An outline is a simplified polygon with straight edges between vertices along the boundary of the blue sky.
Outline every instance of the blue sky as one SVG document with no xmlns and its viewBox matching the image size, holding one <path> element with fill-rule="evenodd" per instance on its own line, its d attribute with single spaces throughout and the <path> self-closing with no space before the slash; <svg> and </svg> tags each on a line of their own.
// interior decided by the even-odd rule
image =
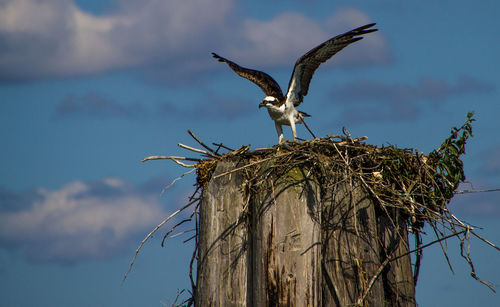
<svg viewBox="0 0 500 307">
<path fill-rule="evenodd" d="M 344 126 L 355 136 L 367 135 L 369 144 L 394 144 L 428 153 L 449 135 L 450 127 L 462 124 L 468 111 L 475 111 L 474 136 L 464 158 L 467 180 L 476 189 L 500 188 L 500 97 L 498 20 L 499 2 L 442 1 L 431 3 L 412 3 L 396 1 L 314 1 L 154 0 L 136 1 L 0 0 L 0 224 L 0 288 L 1 306 L 160 306 L 171 303 L 178 289 L 189 288 L 188 267 L 193 245 L 181 243 L 187 236 L 170 239 L 164 248 L 159 247 L 162 233 L 146 244 L 124 286 L 119 283 L 140 240 L 160 221 L 185 203 L 195 179 L 188 176 L 161 196 L 161 189 L 186 170 L 166 161 L 140 163 L 141 158 L 154 154 L 185 155 L 176 143 L 195 145 L 185 130 L 190 129 L 207 142 L 221 142 L 234 148 L 251 143 L 253 148 L 272 146 L 278 139 L 266 112 L 257 108 L 264 93 L 209 56 L 213 51 L 242 65 L 269 72 L 284 88 L 297 58 L 326 39 L 370 22 L 376 22 L 379 31 L 343 51 L 317 70 L 301 109 L 314 117 L 308 123 L 316 135 L 339 134 Z M 498 305 L 500 298 L 470 277 L 468 267 L 458 255 L 458 242 L 451 240 L 448 245 L 456 274 L 450 272 L 438 245 L 425 250 L 417 293 L 420 306 Z M 500 245 L 498 193 L 457 195 L 449 206 L 461 218 L 484 229 L 479 233 Z M 500 285 L 500 254 L 473 240 L 472 255 L 479 277 Z M 299 126 L 298 136 L 308 138 L 307 131 Z"/>
</svg>

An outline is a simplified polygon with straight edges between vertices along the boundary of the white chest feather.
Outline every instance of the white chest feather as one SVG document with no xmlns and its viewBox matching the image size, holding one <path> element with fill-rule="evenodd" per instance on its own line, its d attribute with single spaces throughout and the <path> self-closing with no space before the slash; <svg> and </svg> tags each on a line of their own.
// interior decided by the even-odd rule
<svg viewBox="0 0 500 307">
<path fill-rule="evenodd" d="M 270 105 L 267 106 L 267 109 L 270 116 L 275 122 L 281 125 L 290 125 L 290 119 L 294 120 L 295 122 L 299 122 L 298 113 L 293 106 L 293 104 L 290 108 L 290 106 L 287 107 L 285 103 L 279 107 L 277 107 Z"/>
</svg>

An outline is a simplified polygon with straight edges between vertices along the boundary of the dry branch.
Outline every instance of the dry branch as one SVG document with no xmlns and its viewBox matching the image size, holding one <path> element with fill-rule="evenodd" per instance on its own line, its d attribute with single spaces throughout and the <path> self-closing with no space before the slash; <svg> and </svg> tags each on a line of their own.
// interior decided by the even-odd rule
<svg viewBox="0 0 500 307">
<path fill-rule="evenodd" d="M 191 158 L 179 156 L 150 156 L 140 160 L 143 162 L 145 162 L 151 160 L 169 159 L 172 160 L 180 160 L 191 161 L 200 162 L 203 160 L 199 158 Z"/>
<path fill-rule="evenodd" d="M 218 156 L 208 151 L 195 148 L 191 147 L 187 145 L 181 144 L 183 143 L 178 143 L 178 146 L 184 149 L 186 149 L 197 153 L 201 153 L 206 155 L 212 157 L 216 158 Z"/>
<path fill-rule="evenodd" d="M 134 264 L 138 255 L 144 244 L 148 241 L 151 236 L 155 233 L 170 220 L 178 214 L 192 205 L 197 201 L 199 200 L 195 200 L 190 202 L 186 205 L 180 209 L 179 209 L 173 213 L 159 224 L 142 240 L 140 244 L 136 250 L 135 254 L 130 264 L 129 268 L 125 274 L 122 280 L 122 284 L 124 283 Z"/>
<path fill-rule="evenodd" d="M 200 140 L 194 134 L 191 130 L 188 130 L 189 135 L 195 139 L 198 143 L 206 149 L 215 157 L 219 156 L 220 155 L 215 152 L 217 151 L 215 151 L 209 147 Z"/>
<path fill-rule="evenodd" d="M 462 194 L 477 193 L 494 192 L 499 192 L 500 190 L 500 188 L 498 188 L 496 189 L 477 190 L 459 190 L 455 191 L 455 194 Z"/>
</svg>

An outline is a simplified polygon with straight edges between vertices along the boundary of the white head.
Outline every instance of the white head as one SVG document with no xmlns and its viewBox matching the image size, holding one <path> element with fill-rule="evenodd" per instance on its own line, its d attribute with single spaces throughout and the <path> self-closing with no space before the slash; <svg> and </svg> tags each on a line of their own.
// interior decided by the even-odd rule
<svg viewBox="0 0 500 307">
<path fill-rule="evenodd" d="M 272 96 L 266 96 L 266 97 L 262 99 L 261 103 L 259 104 L 259 108 L 266 106 L 269 104 L 273 105 L 277 103 L 278 101 L 278 99 Z"/>
</svg>

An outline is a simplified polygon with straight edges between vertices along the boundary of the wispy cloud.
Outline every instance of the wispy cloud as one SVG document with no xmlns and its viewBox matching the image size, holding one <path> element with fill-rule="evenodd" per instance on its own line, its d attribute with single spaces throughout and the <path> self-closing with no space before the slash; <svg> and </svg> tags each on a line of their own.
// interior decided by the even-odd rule
<svg viewBox="0 0 500 307">
<path fill-rule="evenodd" d="M 137 239 L 151 229 L 166 216 L 166 212 L 159 203 L 159 189 L 153 193 L 148 185 L 136 186 L 116 178 L 105 178 L 95 182 L 74 181 L 56 190 L 39 189 L 22 193 L 10 193 L 4 190 L 0 192 L 0 244 L 5 248 L 14 248 L 20 250 L 29 258 L 35 261 L 66 263 L 72 263 L 84 260 L 106 258 L 130 248 L 130 243 L 139 241 Z"/>
<path fill-rule="evenodd" d="M 250 18 L 236 18 L 236 3 L 232 0 L 200 0 L 186 1 L 164 0 L 146 0 L 139 2 L 124 0 L 117 1 L 116 8 L 103 14 L 95 15 L 81 10 L 73 1 L 59 0 L 6 0 L 0 7 L 0 80 L 15 81 L 94 74 L 123 69 L 138 69 L 151 79 L 160 82 L 178 82 L 196 77 L 199 73 L 220 68 L 208 54 L 213 50 L 249 65 L 272 66 L 291 65 L 297 57 L 329 37 L 370 21 L 366 15 L 357 9 L 345 9 L 322 21 L 317 21 L 295 12 L 288 12 L 275 16 L 269 20 L 260 21 Z M 339 56 L 335 63 L 342 65 L 385 63 L 390 57 L 388 44 L 380 33 L 375 33 L 365 39 L 363 48 L 350 47 L 352 51 L 350 55 Z"/>
<path fill-rule="evenodd" d="M 166 116 L 186 117 L 186 120 L 202 120 L 210 118 L 216 118 L 229 120 L 233 120 L 252 113 L 257 113 L 257 102 L 247 101 L 246 99 L 235 97 L 222 97 L 213 92 L 207 91 L 202 102 L 184 103 L 173 103 L 169 101 L 160 101 L 144 103 L 132 103 L 119 101 L 115 100 L 104 94 L 95 92 L 91 92 L 81 95 L 69 95 L 62 100 L 56 107 L 54 115 L 54 119 L 80 118 L 105 119 L 119 118 L 123 119 L 140 120 L 158 119 L 164 120 Z"/>
<path fill-rule="evenodd" d="M 61 101 L 56 110 L 56 118 L 77 117 L 110 118 L 142 118 L 148 116 L 148 111 L 140 104 L 126 104 L 120 103 L 102 94 L 92 92 L 80 96 L 70 95 Z"/>
<path fill-rule="evenodd" d="M 428 77 L 423 77 L 415 84 L 405 83 L 385 84 L 378 81 L 370 80 L 363 80 L 349 83 L 332 91 L 331 95 L 336 102 L 345 105 L 342 115 L 352 121 L 369 120 L 398 120 L 413 119 L 418 115 L 419 107 L 419 103 L 424 102 L 437 105 L 445 101 L 449 98 L 463 94 L 480 93 L 487 93 L 494 90 L 495 86 L 489 83 L 470 77 L 460 77 L 455 84 L 450 83 L 446 81 Z"/>
</svg>

